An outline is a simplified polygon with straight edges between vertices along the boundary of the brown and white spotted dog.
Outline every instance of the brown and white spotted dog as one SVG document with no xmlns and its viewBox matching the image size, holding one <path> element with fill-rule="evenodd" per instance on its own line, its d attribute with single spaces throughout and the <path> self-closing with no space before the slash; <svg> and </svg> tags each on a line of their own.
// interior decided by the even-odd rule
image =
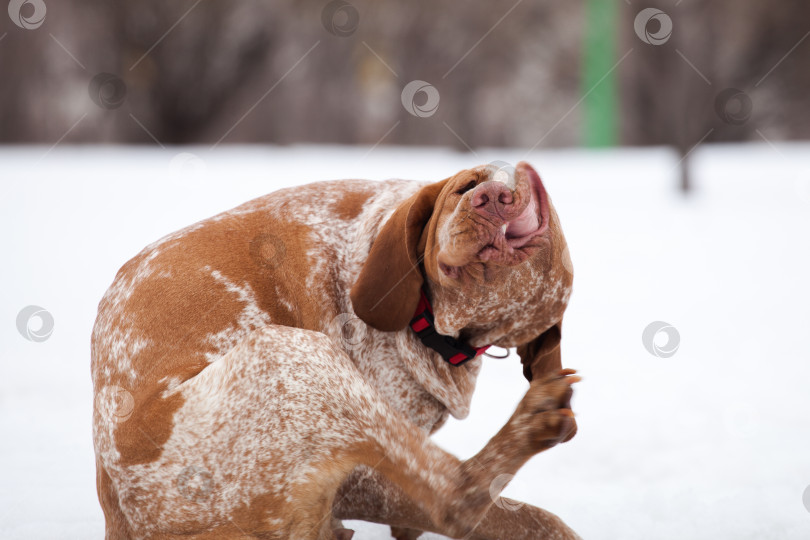
<svg viewBox="0 0 810 540">
<path fill-rule="evenodd" d="M 160 239 L 124 265 L 101 302 L 92 338 L 92 373 L 95 391 L 94 425 L 98 493 L 106 518 L 106 538 L 188 538 L 351 539 L 340 519 L 360 519 L 389 524 L 397 538 L 416 538 L 421 530 L 480 539 L 578 538 L 557 516 L 528 505 L 493 504 L 492 486 L 499 487 L 533 455 L 573 436 L 576 429 L 570 405 L 574 372 L 560 368 L 560 325 L 573 283 L 566 246 L 556 213 L 535 170 L 523 162 L 513 169 L 481 165 L 434 184 L 409 181 L 333 181 L 280 190 Z M 462 462 L 433 444 L 428 437 L 449 417 L 466 418 L 481 358 L 453 366 L 408 328 L 423 291 L 432 306 L 436 332 L 472 346 L 516 347 L 531 385 L 511 419 L 474 458 Z"/>
</svg>

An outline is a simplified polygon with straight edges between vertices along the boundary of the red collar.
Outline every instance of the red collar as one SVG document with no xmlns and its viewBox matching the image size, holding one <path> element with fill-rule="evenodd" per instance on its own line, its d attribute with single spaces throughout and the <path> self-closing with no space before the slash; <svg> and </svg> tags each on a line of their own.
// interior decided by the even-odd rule
<svg viewBox="0 0 810 540">
<path fill-rule="evenodd" d="M 423 288 L 420 300 L 410 324 L 411 329 L 415 332 L 424 345 L 438 352 L 444 360 L 455 366 L 460 365 L 486 351 L 491 345 L 475 348 L 466 343 L 449 336 L 445 336 L 436 332 L 432 308 Z"/>
</svg>

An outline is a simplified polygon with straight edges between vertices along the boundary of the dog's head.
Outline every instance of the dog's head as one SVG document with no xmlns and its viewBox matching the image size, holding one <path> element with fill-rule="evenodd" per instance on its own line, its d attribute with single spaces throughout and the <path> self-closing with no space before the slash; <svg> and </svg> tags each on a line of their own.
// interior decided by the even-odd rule
<svg viewBox="0 0 810 540">
<path fill-rule="evenodd" d="M 559 221 L 539 176 L 529 164 L 522 162 L 515 167 L 497 163 L 462 171 L 450 178 L 426 186 L 399 206 L 381 229 L 351 294 L 354 310 L 370 326 L 386 331 L 397 331 L 407 326 L 420 299 L 420 288 L 425 286 L 433 306 L 436 328 L 442 334 L 464 337 L 475 347 L 490 343 L 506 347 L 524 344 L 559 322 L 567 303 L 572 281 L 571 266 Z"/>
</svg>

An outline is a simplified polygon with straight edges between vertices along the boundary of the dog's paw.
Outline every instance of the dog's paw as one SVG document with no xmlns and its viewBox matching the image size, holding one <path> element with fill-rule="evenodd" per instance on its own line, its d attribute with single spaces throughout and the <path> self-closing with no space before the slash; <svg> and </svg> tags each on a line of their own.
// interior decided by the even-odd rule
<svg viewBox="0 0 810 540">
<path fill-rule="evenodd" d="M 549 374 L 532 382 L 529 390 L 518 407 L 514 420 L 517 428 L 528 436 L 530 444 L 533 450 L 538 451 L 549 448 L 557 444 L 571 439 L 576 432 L 576 423 L 571 409 L 572 385 L 581 380 L 573 369 L 563 369 L 556 373 Z"/>
</svg>

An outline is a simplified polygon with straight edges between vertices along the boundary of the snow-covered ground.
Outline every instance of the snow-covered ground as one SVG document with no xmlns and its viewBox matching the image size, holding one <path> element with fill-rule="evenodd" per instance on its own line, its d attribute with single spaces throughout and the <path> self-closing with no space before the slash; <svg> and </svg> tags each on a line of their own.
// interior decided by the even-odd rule
<svg viewBox="0 0 810 540">
<path fill-rule="evenodd" d="M 539 171 L 562 219 L 576 271 L 574 295 L 565 320 L 564 362 L 584 375 L 574 399 L 580 432 L 574 440 L 533 459 L 506 490 L 506 494 L 552 510 L 588 539 L 810 539 L 810 512 L 802 502 L 810 479 L 810 145 L 704 147 L 694 153 L 691 166 L 697 190 L 688 198 L 676 191 L 676 155 L 666 149 L 534 152 L 527 157 Z M 324 179 L 349 177 L 441 179 L 465 167 L 498 159 L 516 163 L 522 151 L 482 151 L 475 155 L 428 149 L 323 147 L 184 149 L 60 148 L 0 147 L 0 228 L 3 232 L 0 284 L 0 539 L 102 539 L 103 518 L 96 499 L 90 417 L 89 338 L 97 304 L 119 266 L 149 242 L 173 230 L 280 187 Z M 461 457 L 472 455 L 505 421 L 527 386 L 515 357 L 504 360 L 486 359 L 469 419 L 450 422 L 434 439 Z M 54 318 L 53 334 L 43 342 L 24 340 L 15 323 L 19 312 L 28 305 L 43 306 Z M 654 357 L 642 344 L 643 329 L 657 320 L 671 324 L 681 336 L 678 351 L 668 358 Z M 358 540 L 388 538 L 385 527 L 355 523 Z"/>
</svg>

